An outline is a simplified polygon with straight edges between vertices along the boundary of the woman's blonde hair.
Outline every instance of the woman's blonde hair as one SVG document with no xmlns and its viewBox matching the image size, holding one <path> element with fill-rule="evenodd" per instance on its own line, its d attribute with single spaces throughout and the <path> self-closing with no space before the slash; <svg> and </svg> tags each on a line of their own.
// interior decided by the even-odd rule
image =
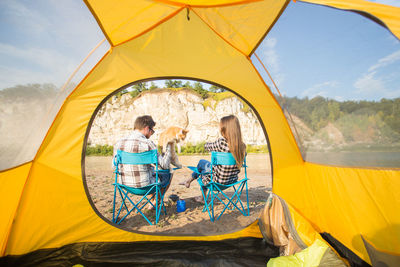
<svg viewBox="0 0 400 267">
<path fill-rule="evenodd" d="M 221 118 L 220 123 L 220 130 L 221 134 L 227 141 L 230 151 L 235 158 L 237 167 L 240 169 L 243 163 L 245 155 L 246 146 L 242 140 L 241 130 L 239 121 L 236 116 L 230 115 L 225 117 Z"/>
</svg>

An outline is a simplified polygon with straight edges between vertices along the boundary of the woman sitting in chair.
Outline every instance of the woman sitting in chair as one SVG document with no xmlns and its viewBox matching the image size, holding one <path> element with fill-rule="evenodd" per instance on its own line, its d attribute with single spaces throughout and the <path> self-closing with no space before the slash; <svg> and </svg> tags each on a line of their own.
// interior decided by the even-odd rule
<svg viewBox="0 0 400 267">
<path fill-rule="evenodd" d="M 220 121 L 220 133 L 223 136 L 214 142 L 206 142 L 205 147 L 206 151 L 226 152 L 230 152 L 236 160 L 236 165 L 218 165 L 214 166 L 213 175 L 213 181 L 222 184 L 230 184 L 237 181 L 239 172 L 244 160 L 246 151 L 246 146 L 243 142 L 239 120 L 233 115 L 223 117 Z M 201 159 L 198 164 L 197 167 L 198 172 L 203 173 L 207 173 L 211 172 L 211 164 L 208 160 Z M 189 188 L 192 181 L 198 178 L 199 174 L 193 171 L 191 179 L 190 179 L 185 182 L 185 186 Z M 211 174 L 202 175 L 202 181 L 205 186 L 211 181 Z"/>
</svg>

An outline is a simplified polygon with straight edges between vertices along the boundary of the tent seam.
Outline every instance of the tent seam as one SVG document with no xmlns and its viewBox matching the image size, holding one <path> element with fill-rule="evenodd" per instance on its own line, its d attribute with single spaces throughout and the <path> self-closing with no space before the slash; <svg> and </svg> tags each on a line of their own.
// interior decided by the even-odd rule
<svg viewBox="0 0 400 267">
<path fill-rule="evenodd" d="M 251 65 L 254 69 L 261 80 L 264 84 L 267 89 L 267 90 L 272 98 L 278 106 L 282 112 L 283 117 L 284 116 L 286 122 L 287 128 L 288 126 L 290 130 L 290 127 L 288 123 L 288 121 L 285 116 L 282 108 L 277 100 L 274 96 L 271 90 L 265 82 L 261 75 L 253 63 L 250 57 L 247 56 L 246 58 L 247 58 Z M 305 162 L 302 156 L 301 152 L 294 136 L 292 130 L 288 131 L 290 132 L 293 138 L 297 148 L 298 154 L 299 155 L 301 160 L 303 163 Z M 272 153 L 271 154 L 272 156 Z"/>
<path fill-rule="evenodd" d="M 297 130 L 297 128 L 292 117 L 292 115 L 289 110 L 290 109 L 285 108 L 285 100 L 282 95 L 279 89 L 271 75 L 265 66 L 265 64 L 264 64 L 256 53 L 254 53 L 255 56 L 262 66 L 265 71 L 272 82 L 276 90 L 281 98 L 282 102 L 281 109 L 282 107 L 283 112 L 286 110 L 293 125 L 294 130 L 296 135 L 298 140 L 299 144 L 297 144 L 299 147 L 300 153 L 300 155 L 303 149 L 300 149 L 300 147 L 303 147 L 303 142 L 300 135 Z"/>
<path fill-rule="evenodd" d="M 99 61 L 85 77 L 65 99 L 58 112 L 54 119 L 41 143 L 33 160 L 30 161 L 31 165 L 27 176 L 24 184 L 22 188 L 17 207 L 14 213 L 13 220 L 12 224 L 11 224 L 8 232 L 6 241 L 4 247 L 1 252 L 2 256 L 3 256 L 6 250 L 9 239 L 14 223 L 15 217 L 20 207 L 22 197 L 23 197 L 25 191 L 26 185 L 31 174 L 33 168 L 37 160 L 37 158 L 41 151 L 44 143 L 47 138 L 47 137 L 59 115 L 61 112 L 62 108 L 65 104 L 69 98 L 84 81 L 85 81 L 89 74 L 93 72 L 94 70 L 103 60 L 110 53 L 110 49 Z"/>
<path fill-rule="evenodd" d="M 257 2 L 264 1 L 262 0 L 244 0 L 242 1 L 241 1 L 233 3 L 218 4 L 212 5 L 190 5 L 191 6 L 189 7 L 202 8 L 207 8 L 224 7 L 240 5 Z M 176 2 L 171 0 L 155 0 L 153 1 L 157 2 L 170 5 L 186 7 L 189 6 L 189 5 L 183 3 Z"/>
<path fill-rule="evenodd" d="M 96 13 L 92 7 L 89 3 L 88 0 L 83 0 L 90 11 L 96 20 L 104 35 L 107 39 L 111 46 L 115 46 L 114 45 L 112 41 L 105 30 L 104 27 Z"/>
<path fill-rule="evenodd" d="M 309 2 L 306 0 L 298 0 L 301 2 L 308 4 L 322 6 L 339 10 L 352 12 L 360 15 L 370 20 L 387 29 L 396 39 L 400 40 L 400 37 L 397 36 L 385 22 L 380 19 L 381 18 L 364 10 L 353 9 L 349 8 L 342 8 L 334 6 L 334 5 L 318 3 Z M 368 2 L 377 6 L 383 6 L 380 3 Z"/>
<path fill-rule="evenodd" d="M 182 10 L 186 8 L 185 6 L 175 11 L 153 25 L 140 33 L 134 36 L 113 46 L 114 47 L 121 45 L 122 45 L 135 39 L 149 32 L 157 27 L 162 24 L 171 19 L 181 12 Z"/>
<path fill-rule="evenodd" d="M 258 43 L 257 43 L 249 54 L 249 56 L 253 55 L 258 48 L 269 33 L 276 23 L 280 18 L 286 8 L 290 2 L 290 0 L 286 0 L 286 2 L 282 7 L 280 11 L 273 22 L 265 32 L 263 36 L 259 39 Z"/>
<path fill-rule="evenodd" d="M 5 256 L 6 251 L 7 247 L 11 234 L 15 220 L 16 215 L 20 207 L 22 197 L 23 197 L 26 186 L 27 183 L 32 171 L 34 165 L 34 161 L 32 159 L 31 163 L 31 167 L 30 165 L 29 171 L 27 175 L 23 186 L 21 192 L 18 202 L 12 217 L 13 218 L 11 223 L 7 232 L 7 237 L 1 252 L 2 257 L 3 256 Z"/>
<path fill-rule="evenodd" d="M 229 45 L 235 49 L 240 53 L 244 55 L 246 57 L 248 57 L 247 54 L 242 51 L 226 39 L 210 25 L 193 9 L 189 6 L 188 7 L 189 9 L 199 17 L 202 22 L 206 25 L 218 36 L 225 42 Z"/>
</svg>

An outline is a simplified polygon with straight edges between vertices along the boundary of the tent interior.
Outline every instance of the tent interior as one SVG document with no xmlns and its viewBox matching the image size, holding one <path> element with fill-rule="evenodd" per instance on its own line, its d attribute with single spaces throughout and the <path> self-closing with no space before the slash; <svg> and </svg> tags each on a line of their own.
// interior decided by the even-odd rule
<svg viewBox="0 0 400 267">
<path fill-rule="evenodd" d="M 334 260 L 352 266 L 366 266 L 383 262 L 390 266 L 397 266 L 400 256 L 400 107 L 400 6 L 396 1 L 337 0 L 247 0 L 174 0 L 144 0 L 115 2 L 94 0 L 57 2 L 42 0 L 34 4 L 17 1 L 0 2 L 2 40 L 0 92 L 0 198 L 1 208 L 0 233 L 0 264 L 18 265 L 89 264 L 220 265 L 278 266 L 295 253 L 302 253 L 304 264 Z M 242 228 L 207 234 L 170 232 L 161 234 L 154 226 L 145 232 L 113 224 L 96 206 L 87 181 L 89 137 L 100 110 L 119 94 L 128 95 L 138 85 L 163 87 L 163 83 L 178 81 L 196 82 L 209 91 L 211 85 L 230 92 L 249 107 L 260 128 L 258 132 L 269 146 L 263 163 L 272 170 L 261 179 L 265 193 L 262 211 Z M 319 244 L 326 253 L 312 259 L 306 256 Z M 110 124 L 111 129 L 119 127 L 118 123 Z"/>
</svg>

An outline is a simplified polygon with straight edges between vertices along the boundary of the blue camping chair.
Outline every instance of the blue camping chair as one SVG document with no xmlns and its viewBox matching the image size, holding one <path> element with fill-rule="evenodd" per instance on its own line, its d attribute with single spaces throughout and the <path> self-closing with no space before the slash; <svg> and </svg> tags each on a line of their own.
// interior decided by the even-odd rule
<svg viewBox="0 0 400 267">
<path fill-rule="evenodd" d="M 216 220 L 218 220 L 227 209 L 231 210 L 236 209 L 240 211 L 245 216 L 249 216 L 249 206 L 247 178 L 247 170 L 246 159 L 245 157 L 243 165 L 245 172 L 245 178 L 237 181 L 231 184 L 221 184 L 213 181 L 213 172 L 203 173 L 198 172 L 196 167 L 187 167 L 201 176 L 197 180 L 200 186 L 203 197 L 205 202 L 203 212 L 207 209 L 211 221 L 215 220 L 214 211 L 214 202 L 221 202 L 224 206 L 223 210 L 221 211 Z M 221 152 L 211 152 L 211 170 L 213 170 L 213 166 L 218 165 L 235 165 L 236 161 L 231 153 Z M 206 174 L 211 174 L 211 180 L 206 186 L 202 183 L 202 176 Z M 245 187 L 245 191 L 247 203 L 246 207 L 244 206 L 242 201 L 240 198 Z M 230 188 L 234 190 L 233 194 L 230 198 L 224 191 Z"/>
<path fill-rule="evenodd" d="M 155 209 L 156 215 L 155 224 L 157 224 L 162 210 L 166 216 L 166 210 L 164 204 L 164 194 L 161 193 L 161 187 L 158 175 L 163 172 L 169 173 L 169 170 L 162 170 L 158 169 L 158 155 L 157 150 L 152 150 L 140 153 L 131 153 L 120 150 L 118 150 L 114 158 L 115 174 L 114 192 L 113 209 L 113 223 L 119 224 L 131 213 L 135 211 L 144 217 L 148 223 L 152 225 L 151 221 L 147 217 L 141 210 L 147 205 L 152 205 Z M 120 164 L 131 164 L 135 165 L 150 164 L 155 164 L 156 182 L 153 184 L 138 188 L 131 187 L 118 183 L 119 167 Z M 117 190 L 121 198 L 122 202 L 117 212 L 116 211 L 116 200 Z M 137 202 L 133 201 L 129 194 L 142 196 Z M 118 218 L 124 207 L 127 213 L 122 218 L 118 220 Z M 150 201 L 155 197 L 156 206 Z M 127 207 L 131 205 L 131 209 Z"/>
</svg>

